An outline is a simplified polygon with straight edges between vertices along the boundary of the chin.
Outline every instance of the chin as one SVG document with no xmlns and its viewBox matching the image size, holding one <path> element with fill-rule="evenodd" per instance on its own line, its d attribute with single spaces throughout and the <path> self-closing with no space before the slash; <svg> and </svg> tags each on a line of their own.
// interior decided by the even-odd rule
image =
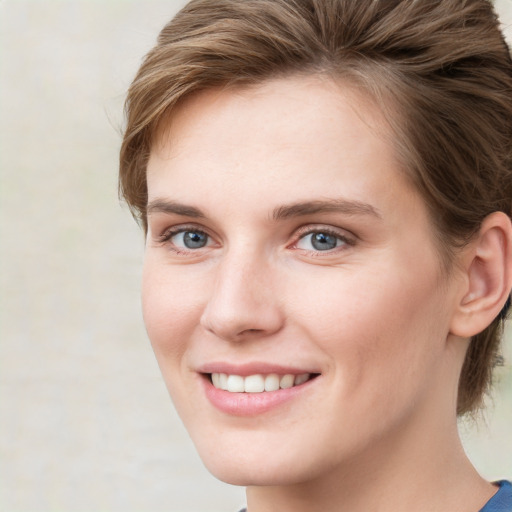
<svg viewBox="0 0 512 512">
<path fill-rule="evenodd" d="M 324 471 L 328 471 L 332 462 L 326 453 L 319 457 L 311 457 L 312 453 L 303 439 L 309 439 L 302 436 L 299 443 L 285 436 L 280 439 L 273 438 L 270 433 L 266 435 L 251 435 L 243 436 L 234 434 L 232 438 L 221 436 L 206 441 L 203 436 L 195 444 L 202 461 L 211 474 L 218 479 L 231 485 L 244 486 L 283 486 L 301 483 L 317 478 Z"/>
<path fill-rule="evenodd" d="M 268 463 L 268 461 L 253 464 L 249 464 L 236 459 L 228 461 L 216 460 L 202 460 L 210 473 L 218 479 L 224 482 L 232 485 L 248 487 L 249 486 L 284 486 L 296 484 L 308 480 L 309 475 L 304 474 L 296 468 L 283 461 L 277 464 Z"/>
</svg>

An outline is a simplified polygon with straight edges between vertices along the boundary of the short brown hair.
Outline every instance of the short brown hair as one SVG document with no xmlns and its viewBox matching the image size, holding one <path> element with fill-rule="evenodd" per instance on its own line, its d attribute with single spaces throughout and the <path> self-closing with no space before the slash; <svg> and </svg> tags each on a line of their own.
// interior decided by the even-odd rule
<svg viewBox="0 0 512 512">
<path fill-rule="evenodd" d="M 295 74 L 329 74 L 366 92 L 381 105 L 393 131 L 393 142 L 404 167 L 428 206 L 445 259 L 477 232 L 484 218 L 495 210 L 512 214 L 512 60 L 491 3 L 486 0 L 191 0 L 161 32 L 156 45 L 147 55 L 130 88 L 126 102 L 127 123 L 120 155 L 120 192 L 137 218 L 147 230 L 146 208 L 147 200 L 146 167 L 156 128 L 171 115 L 173 107 L 191 93 L 215 87 L 257 84 L 268 79 Z M 490 326 L 471 340 L 460 378 L 457 413 L 462 414 L 479 407 L 489 385 L 503 327 L 504 311 Z"/>
</svg>

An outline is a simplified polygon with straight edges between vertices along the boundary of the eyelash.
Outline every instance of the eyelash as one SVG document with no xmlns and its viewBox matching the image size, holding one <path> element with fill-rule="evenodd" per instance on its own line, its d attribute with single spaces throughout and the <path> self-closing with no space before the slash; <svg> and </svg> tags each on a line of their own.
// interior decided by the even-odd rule
<svg viewBox="0 0 512 512">
<path fill-rule="evenodd" d="M 333 228 L 322 226 L 313 226 L 310 225 L 297 229 L 294 235 L 294 241 L 286 247 L 294 248 L 318 257 L 322 257 L 322 253 L 331 254 L 335 251 L 344 250 L 346 246 L 350 247 L 355 245 L 355 239 L 348 236 Z M 190 232 L 203 235 L 212 241 L 212 237 L 204 230 L 192 225 L 182 225 L 168 229 L 158 236 L 158 242 L 163 245 L 169 245 L 170 250 L 179 255 L 185 255 L 199 251 L 197 249 L 186 249 L 176 246 L 170 242 L 173 237 L 181 233 Z M 342 242 L 342 246 L 323 251 L 319 250 L 310 250 L 298 248 L 297 245 L 300 241 L 309 235 L 322 233 L 331 236 Z"/>
<path fill-rule="evenodd" d="M 332 254 L 335 250 L 337 252 L 340 250 L 346 250 L 346 246 L 351 247 L 356 244 L 355 237 L 351 237 L 333 228 L 319 225 L 313 227 L 309 225 L 298 230 L 295 236 L 295 240 L 291 245 L 299 250 L 306 251 L 316 257 L 321 257 L 323 254 L 328 255 Z M 300 241 L 309 235 L 314 234 L 321 234 L 319 233 L 331 236 L 339 240 L 343 243 L 343 246 L 324 251 L 316 250 L 307 250 L 298 248 L 297 245 Z"/>
<path fill-rule="evenodd" d="M 179 255 L 186 255 L 192 252 L 196 252 L 198 250 L 191 249 L 179 248 L 170 242 L 173 237 L 181 233 L 190 232 L 200 234 L 212 239 L 212 237 L 204 230 L 192 225 L 179 226 L 173 227 L 168 229 L 160 235 L 158 237 L 158 242 L 163 245 L 169 245 L 170 250 Z"/>
</svg>

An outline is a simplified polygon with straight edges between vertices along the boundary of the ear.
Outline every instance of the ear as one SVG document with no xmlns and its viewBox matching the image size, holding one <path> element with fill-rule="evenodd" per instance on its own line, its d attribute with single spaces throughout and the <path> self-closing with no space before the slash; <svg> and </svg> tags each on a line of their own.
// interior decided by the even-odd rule
<svg viewBox="0 0 512 512">
<path fill-rule="evenodd" d="M 457 336 L 469 338 L 483 331 L 497 317 L 511 293 L 512 283 L 512 224 L 510 219 L 504 212 L 494 212 L 484 219 L 478 234 L 463 251 L 464 285 L 452 319 L 450 332 Z"/>
</svg>

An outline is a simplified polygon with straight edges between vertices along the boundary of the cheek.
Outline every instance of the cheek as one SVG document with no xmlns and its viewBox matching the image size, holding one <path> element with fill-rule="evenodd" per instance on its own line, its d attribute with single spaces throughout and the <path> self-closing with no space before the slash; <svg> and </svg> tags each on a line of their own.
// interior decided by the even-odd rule
<svg viewBox="0 0 512 512">
<path fill-rule="evenodd" d="M 166 364 L 178 361 L 185 351 L 187 342 L 199 322 L 201 311 L 201 298 L 199 293 L 200 287 L 192 280 L 188 279 L 185 273 L 178 271 L 173 271 L 148 259 L 144 264 L 142 280 L 142 308 L 144 321 L 148 335 L 158 360 L 162 364 L 161 358 L 166 357 Z"/>
<path fill-rule="evenodd" d="M 302 283 L 303 294 L 293 303 L 299 312 L 294 315 L 302 320 L 302 326 L 307 332 L 307 336 L 329 355 L 337 388 L 344 390 L 348 398 L 354 395 L 367 396 L 364 400 L 389 403 L 397 394 L 392 390 L 401 386 L 404 393 L 416 389 L 430 378 L 429 374 L 435 366 L 436 358 L 440 358 L 448 330 L 448 322 L 435 276 L 436 272 L 426 272 L 424 278 L 412 272 L 407 273 L 397 265 L 394 273 L 388 267 L 387 272 L 376 271 L 337 273 L 337 279 L 315 280 L 314 286 L 306 281 Z"/>
</svg>

